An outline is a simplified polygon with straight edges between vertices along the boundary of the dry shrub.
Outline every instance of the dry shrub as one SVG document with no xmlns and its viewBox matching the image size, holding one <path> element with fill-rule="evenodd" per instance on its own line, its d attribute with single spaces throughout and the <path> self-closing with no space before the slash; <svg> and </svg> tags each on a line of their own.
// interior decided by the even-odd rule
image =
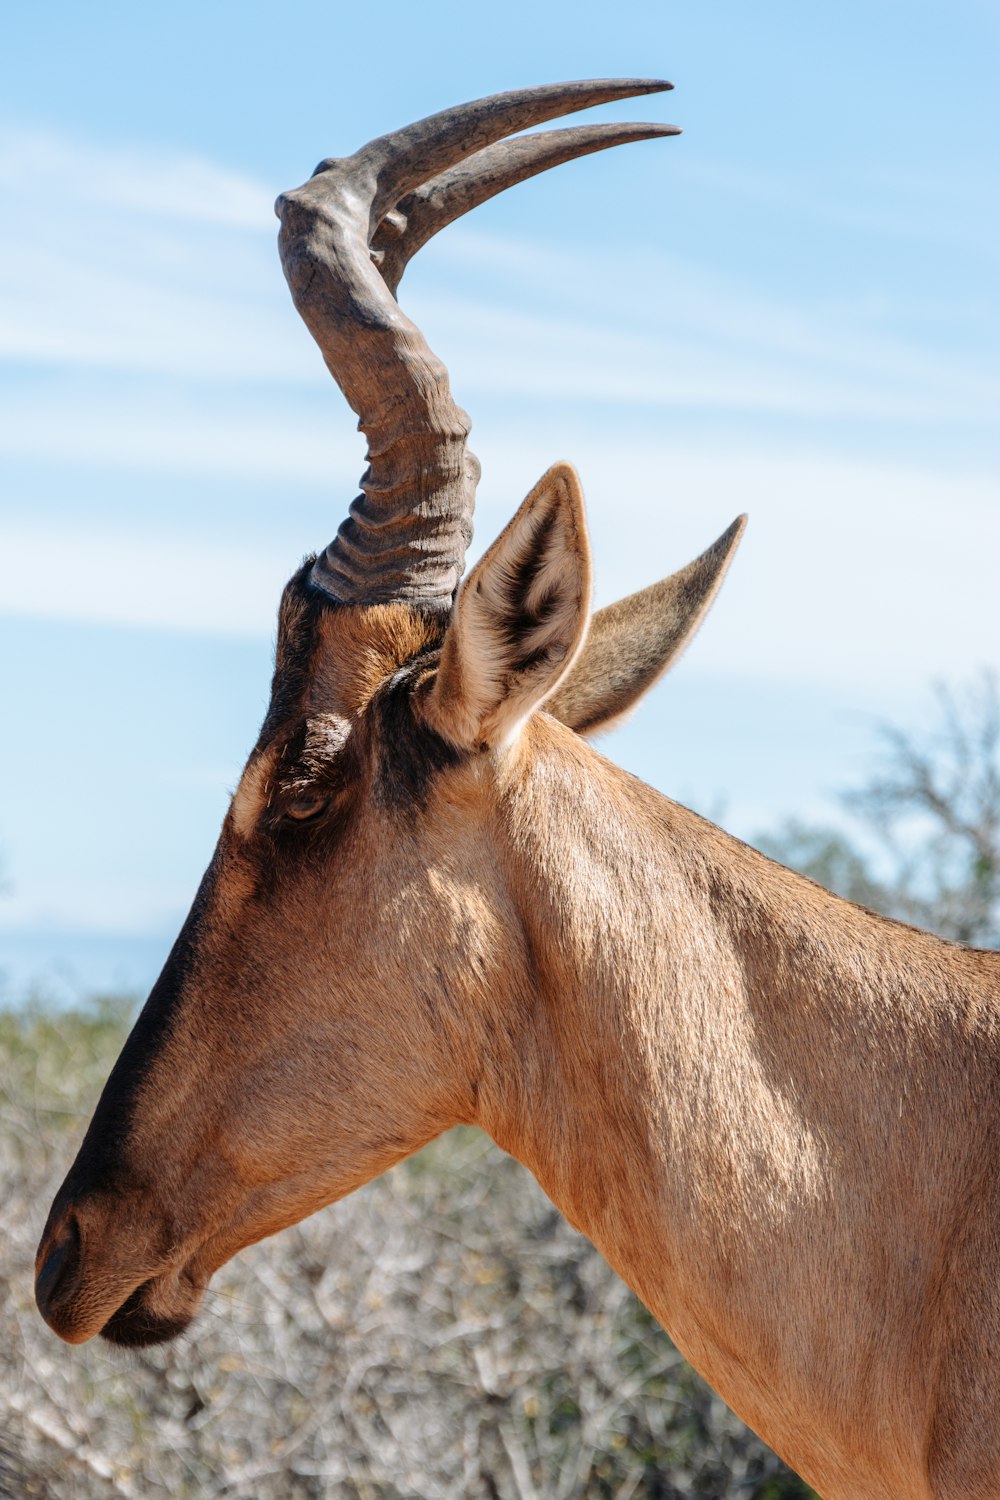
<svg viewBox="0 0 1000 1500">
<path fill-rule="evenodd" d="M 456 1131 L 352 1198 L 239 1257 L 217 1276 L 198 1322 L 177 1345 L 126 1356 L 98 1344 L 67 1349 L 45 1328 L 33 1307 L 30 1270 L 41 1222 L 122 1037 L 123 1010 L 109 1006 L 59 1018 L 37 1011 L 0 1017 L 0 1176 L 6 1229 L 0 1241 L 0 1495 L 75 1500 L 118 1495 L 151 1500 L 234 1496 L 265 1500 L 331 1497 L 570 1500 L 574 1497 L 793 1497 L 809 1493 L 691 1372 L 664 1335 L 590 1245 L 567 1226 L 527 1174 L 476 1131 Z"/>
</svg>

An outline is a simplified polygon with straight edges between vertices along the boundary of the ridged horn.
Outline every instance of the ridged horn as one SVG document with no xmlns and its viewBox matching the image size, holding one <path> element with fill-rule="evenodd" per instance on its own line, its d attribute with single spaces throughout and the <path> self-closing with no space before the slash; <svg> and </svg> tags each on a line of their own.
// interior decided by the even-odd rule
<svg viewBox="0 0 1000 1500">
<path fill-rule="evenodd" d="M 467 447 L 470 418 L 452 399 L 446 370 L 395 301 L 394 291 L 407 261 L 437 230 L 502 189 L 572 157 L 628 141 L 675 133 L 675 127 L 610 125 L 544 133 L 505 143 L 503 138 L 553 118 L 605 102 L 670 89 L 662 80 L 606 80 L 555 85 L 496 95 L 450 109 L 375 140 L 350 157 L 324 160 L 306 184 L 278 197 L 280 254 L 294 301 L 366 435 L 368 465 L 347 519 L 313 567 L 311 579 L 341 604 L 405 601 L 429 608 L 449 609 L 462 572 L 471 528 L 479 464 Z"/>
</svg>

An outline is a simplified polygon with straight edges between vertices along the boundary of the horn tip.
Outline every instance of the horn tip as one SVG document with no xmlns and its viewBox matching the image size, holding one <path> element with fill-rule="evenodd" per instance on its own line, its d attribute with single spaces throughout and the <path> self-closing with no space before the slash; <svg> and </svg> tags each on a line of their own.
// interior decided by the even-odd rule
<svg viewBox="0 0 1000 1500">
<path fill-rule="evenodd" d="M 618 78 L 603 80 L 593 80 L 590 86 L 620 90 L 623 97 L 671 91 L 676 87 L 671 81 L 660 78 Z M 582 86 L 591 81 L 581 81 L 581 85 L 567 84 L 567 88 Z"/>
</svg>

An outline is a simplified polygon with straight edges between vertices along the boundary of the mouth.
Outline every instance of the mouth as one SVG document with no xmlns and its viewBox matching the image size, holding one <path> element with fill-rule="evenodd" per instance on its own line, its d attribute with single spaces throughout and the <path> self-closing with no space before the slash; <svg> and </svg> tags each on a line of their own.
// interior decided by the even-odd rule
<svg viewBox="0 0 1000 1500">
<path fill-rule="evenodd" d="M 168 1237 L 155 1223 L 146 1234 L 114 1232 L 120 1209 L 119 1200 L 108 1197 L 89 1202 L 80 1198 L 58 1212 L 47 1227 L 38 1251 L 35 1290 L 38 1309 L 49 1327 L 68 1344 L 81 1344 L 96 1336 L 119 1348 L 138 1349 L 168 1342 L 184 1332 L 194 1319 L 212 1275 L 240 1249 L 302 1215 L 286 1218 L 282 1224 L 243 1212 L 198 1225 L 183 1236 L 172 1235 L 170 1249 L 163 1249 Z M 128 1223 L 134 1227 L 136 1217 L 134 1210 Z M 152 1254 L 144 1249 L 152 1241 Z"/>
<path fill-rule="evenodd" d="M 163 1288 L 156 1279 L 150 1279 L 138 1286 L 112 1315 L 100 1330 L 100 1337 L 113 1346 L 131 1349 L 143 1348 L 167 1342 L 177 1337 L 191 1324 L 202 1295 L 202 1290 L 189 1283 L 187 1296 L 183 1298 L 183 1305 L 170 1312 L 164 1306 Z M 176 1291 L 184 1291 L 180 1284 L 176 1284 Z"/>
<path fill-rule="evenodd" d="M 159 1269 L 137 1267 L 138 1276 L 124 1265 L 108 1266 L 106 1257 L 88 1259 L 83 1253 L 81 1234 L 74 1214 L 39 1253 L 40 1266 L 36 1282 L 36 1303 L 45 1320 L 57 1335 L 70 1344 L 80 1344 L 99 1334 L 107 1342 L 123 1348 L 140 1348 L 171 1340 L 187 1328 L 196 1314 L 213 1267 L 197 1267 L 194 1256 Z"/>
</svg>

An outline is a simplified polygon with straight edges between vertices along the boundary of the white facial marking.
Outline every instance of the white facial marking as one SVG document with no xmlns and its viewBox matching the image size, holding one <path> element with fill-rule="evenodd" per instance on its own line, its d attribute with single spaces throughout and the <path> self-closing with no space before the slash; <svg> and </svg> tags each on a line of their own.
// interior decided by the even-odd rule
<svg viewBox="0 0 1000 1500">
<path fill-rule="evenodd" d="M 246 838 L 253 832 L 258 819 L 266 804 L 273 763 L 273 753 L 265 752 L 251 758 L 245 770 L 233 798 L 231 807 L 234 828 L 241 837 Z"/>
</svg>

